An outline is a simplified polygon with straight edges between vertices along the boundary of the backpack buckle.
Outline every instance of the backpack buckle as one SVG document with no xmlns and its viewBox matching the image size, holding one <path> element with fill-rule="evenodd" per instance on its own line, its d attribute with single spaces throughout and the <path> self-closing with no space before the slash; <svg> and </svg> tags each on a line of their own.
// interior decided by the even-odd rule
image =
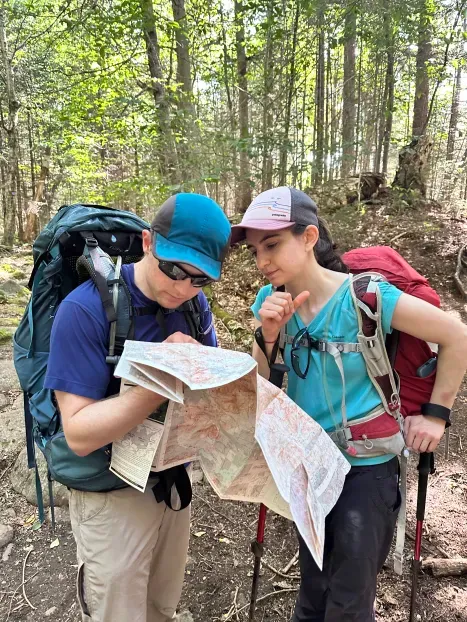
<svg viewBox="0 0 467 622">
<path fill-rule="evenodd" d="M 90 248 L 96 248 L 98 245 L 98 241 L 93 237 L 86 237 L 85 240 L 86 245 Z"/>
</svg>

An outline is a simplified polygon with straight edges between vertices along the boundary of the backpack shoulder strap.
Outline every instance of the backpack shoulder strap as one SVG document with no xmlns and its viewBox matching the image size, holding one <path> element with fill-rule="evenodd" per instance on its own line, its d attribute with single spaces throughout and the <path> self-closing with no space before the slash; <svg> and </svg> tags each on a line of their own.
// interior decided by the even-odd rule
<svg viewBox="0 0 467 622">
<path fill-rule="evenodd" d="M 387 351 L 382 326 L 382 298 L 378 283 L 385 279 L 377 273 L 363 273 L 356 276 L 352 276 L 350 280 L 350 291 L 355 305 L 359 329 L 358 339 L 370 379 L 378 392 L 386 411 L 398 418 L 400 407 L 400 400 L 398 386 Z"/>
<path fill-rule="evenodd" d="M 77 268 L 85 270 L 95 284 L 100 296 L 110 325 L 109 348 L 107 363 L 116 365 L 123 350 L 125 340 L 132 337 L 134 333 L 134 317 L 130 291 L 121 274 L 121 257 L 117 257 L 117 264 L 113 263 L 112 259 L 97 246 L 91 247 L 85 245 L 84 254 L 77 260 Z"/>
<path fill-rule="evenodd" d="M 201 318 L 202 314 L 198 295 L 184 303 L 177 309 L 183 312 L 188 326 L 189 328 L 191 337 L 202 343 L 205 333 L 203 329 Z"/>
</svg>

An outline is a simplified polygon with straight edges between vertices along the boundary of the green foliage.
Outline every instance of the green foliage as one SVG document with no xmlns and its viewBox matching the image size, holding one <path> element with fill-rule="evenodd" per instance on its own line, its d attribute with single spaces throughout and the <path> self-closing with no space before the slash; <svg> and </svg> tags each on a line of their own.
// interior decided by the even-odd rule
<svg viewBox="0 0 467 622">
<path fill-rule="evenodd" d="M 19 104 L 19 131 L 24 207 L 32 196 L 28 126 L 30 121 L 35 180 L 39 177 L 42 152 L 46 144 L 52 147 L 52 164 L 46 191 L 53 211 L 59 204 L 80 201 L 104 203 L 150 215 L 166 196 L 177 189 L 205 192 L 234 208 L 241 154 L 247 154 L 252 169 L 248 181 L 258 191 L 264 183 L 265 165 L 270 166 L 272 183 L 278 183 L 280 151 L 287 153 L 287 182 L 305 187 L 311 184 L 316 165 L 317 91 L 318 14 L 322 14 L 325 62 L 325 180 L 339 176 L 342 151 L 342 92 L 346 13 L 352 10 L 357 19 L 356 59 L 357 83 L 356 171 L 372 169 L 385 118 L 384 99 L 389 33 L 395 52 L 395 90 L 389 169 L 397 166 L 397 151 L 410 137 L 418 32 L 421 13 L 433 32 L 433 57 L 428 65 L 431 83 L 449 84 L 462 59 L 454 46 L 465 37 L 461 22 L 454 28 L 457 6 L 453 0 L 385 0 L 333 3 L 316 0 L 251 0 L 243 2 L 249 105 L 249 137 L 240 139 L 238 117 L 239 100 L 234 2 L 186 0 L 186 32 L 188 39 L 194 93 L 184 94 L 178 79 L 175 37 L 182 27 L 174 19 L 171 3 L 166 0 L 153 4 L 165 97 L 155 102 L 153 88 L 159 86 L 150 77 L 140 0 L 15 0 L 4 5 L 6 32 L 11 52 Z M 436 95 L 430 127 L 438 148 L 443 149 L 448 135 L 446 119 L 451 103 L 451 89 L 441 87 Z M 296 10 L 298 14 L 296 53 L 291 55 Z M 176 175 L 167 174 L 166 154 L 171 154 Z M 443 55 L 449 41 L 453 44 L 445 64 Z M 7 115 L 6 99 L 2 94 L 1 103 L 4 119 Z M 291 88 L 292 61 L 296 77 Z M 3 131 L 4 155 L 6 160 L 6 136 Z M 458 161 L 454 170 L 464 170 Z M 383 18 L 389 9 L 390 22 Z M 288 114 L 286 101 L 292 101 Z"/>
</svg>

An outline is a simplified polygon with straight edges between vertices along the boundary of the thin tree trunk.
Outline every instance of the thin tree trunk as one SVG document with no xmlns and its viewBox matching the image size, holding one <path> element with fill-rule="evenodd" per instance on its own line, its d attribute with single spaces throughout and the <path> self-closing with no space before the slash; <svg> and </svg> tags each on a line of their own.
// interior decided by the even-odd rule
<svg viewBox="0 0 467 622">
<path fill-rule="evenodd" d="M 36 182 L 35 177 L 34 145 L 33 140 L 31 112 L 29 111 L 29 109 L 27 113 L 28 135 L 28 139 L 30 162 L 31 188 L 31 196 L 34 196 Z"/>
<path fill-rule="evenodd" d="M 152 0 L 139 0 L 141 9 L 143 30 L 146 47 L 151 84 L 149 88 L 152 93 L 158 116 L 158 120 L 161 134 L 164 139 L 159 146 L 159 150 L 162 173 L 171 185 L 177 185 L 180 178 L 178 172 L 176 153 L 171 129 L 170 112 L 170 107 L 163 80 L 163 72 L 160 57 L 160 51 L 155 22 L 153 4 Z"/>
<path fill-rule="evenodd" d="M 297 0 L 294 17 L 292 40 L 292 47 L 290 57 L 290 69 L 286 99 L 286 104 L 284 125 L 283 140 L 280 151 L 279 176 L 279 185 L 285 185 L 287 176 L 287 160 L 289 148 L 289 139 L 291 108 L 294 90 L 295 88 L 296 60 L 295 58 L 297 42 L 299 14 L 299 4 Z"/>
<path fill-rule="evenodd" d="M 26 199 L 27 195 L 23 177 L 18 166 L 17 177 L 17 211 L 18 233 L 18 238 L 20 242 L 26 242 L 23 220 L 23 198 Z"/>
<path fill-rule="evenodd" d="M 387 94 L 385 112 L 385 120 L 383 142 L 383 152 L 382 171 L 385 176 L 387 174 L 391 136 L 392 132 L 394 101 L 394 89 L 395 85 L 394 74 L 394 37 L 392 31 L 391 8 L 391 0 L 385 0 L 384 5 L 384 20 L 386 40 L 387 64 L 386 73 L 385 90 Z"/>
<path fill-rule="evenodd" d="M 2 128 L 0 128 L 0 166 L 1 186 L 2 208 L 2 212 L 3 222 L 6 218 L 7 204 L 7 173 L 4 154 L 3 126 L 3 117 L 2 120 Z M 1 108 L 0 113 L 1 115 Z"/>
<path fill-rule="evenodd" d="M 237 190 L 238 192 L 237 208 L 241 213 L 245 212 L 251 202 L 252 194 L 250 175 L 249 146 L 249 105 L 247 71 L 247 61 L 245 45 L 244 10 L 242 0 L 235 0 L 235 7 L 236 42 L 237 58 L 237 73 L 239 93 L 239 117 L 240 139 L 240 177 Z"/>
<path fill-rule="evenodd" d="M 355 94 L 355 59 L 356 37 L 356 16 L 354 6 L 349 6 L 347 10 L 345 18 L 344 68 L 344 73 L 342 121 L 342 154 L 341 175 L 344 177 L 349 175 L 352 169 L 355 157 L 355 125 L 356 117 Z"/>
<path fill-rule="evenodd" d="M 318 44 L 317 55 L 316 78 L 316 134 L 315 167 L 315 174 L 314 185 L 321 185 L 323 181 L 324 163 L 324 141 L 325 119 L 325 54 L 324 15 L 322 7 L 318 13 Z"/>
<path fill-rule="evenodd" d="M 8 154 L 7 162 L 6 197 L 3 243 L 8 246 L 12 246 L 16 230 L 16 213 L 17 205 L 16 201 L 17 185 L 17 176 L 19 161 L 18 150 L 17 118 L 20 107 L 20 103 L 17 97 L 14 79 L 8 48 L 6 32 L 4 3 L 0 7 L 0 49 L 1 59 L 3 66 L 8 112 L 8 116 L 5 128 L 7 136 Z"/>
<path fill-rule="evenodd" d="M 354 163 L 353 170 L 353 174 L 356 175 L 358 168 L 358 159 L 360 155 L 360 151 L 359 147 L 360 143 L 361 120 L 362 108 L 362 88 L 361 84 L 362 74 L 363 42 L 360 35 L 360 43 L 358 73 L 357 103 L 356 116 L 356 125 L 355 148 Z"/>
<path fill-rule="evenodd" d="M 39 232 L 39 215 L 41 208 L 45 202 L 45 185 L 50 169 L 51 148 L 47 145 L 42 160 L 41 169 L 35 192 L 34 197 L 29 203 L 26 217 L 25 240 L 31 242 L 36 237 Z"/>
<path fill-rule="evenodd" d="M 174 20 L 178 25 L 175 29 L 176 50 L 177 60 L 177 83 L 180 84 L 184 97 L 179 98 L 184 107 L 191 104 L 192 89 L 191 66 L 191 62 L 189 50 L 189 42 L 187 32 L 187 24 L 185 6 L 185 0 L 172 0 L 172 7 Z"/>
<path fill-rule="evenodd" d="M 262 191 L 272 187 L 273 169 L 272 151 L 273 113 L 273 92 L 274 82 L 273 29 L 272 25 L 273 11 L 273 1 L 268 2 L 267 19 L 268 26 L 264 57 L 264 86 L 263 103 L 262 126 L 262 180 L 261 187 Z"/>
<path fill-rule="evenodd" d="M 237 135 L 237 121 L 233 103 L 229 78 L 229 57 L 227 43 L 227 38 L 223 11 L 221 2 L 219 9 L 221 23 L 223 50 L 223 72 L 224 84 L 226 92 L 227 104 L 229 115 L 231 138 L 231 145 L 233 181 L 234 188 L 237 188 L 238 184 L 238 157 L 237 150 L 234 143 Z M 226 201 L 224 198 L 224 206 L 227 207 Z"/>
</svg>

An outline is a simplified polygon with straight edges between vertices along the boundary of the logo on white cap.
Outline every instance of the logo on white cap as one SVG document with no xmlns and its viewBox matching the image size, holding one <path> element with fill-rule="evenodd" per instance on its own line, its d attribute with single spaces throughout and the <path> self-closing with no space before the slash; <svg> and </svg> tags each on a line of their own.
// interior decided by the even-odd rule
<svg viewBox="0 0 467 622">
<path fill-rule="evenodd" d="M 289 187 L 280 187 L 263 192 L 254 199 L 248 208 L 242 223 L 245 223 L 250 220 L 278 220 L 286 222 L 291 222 L 291 195 Z"/>
</svg>

